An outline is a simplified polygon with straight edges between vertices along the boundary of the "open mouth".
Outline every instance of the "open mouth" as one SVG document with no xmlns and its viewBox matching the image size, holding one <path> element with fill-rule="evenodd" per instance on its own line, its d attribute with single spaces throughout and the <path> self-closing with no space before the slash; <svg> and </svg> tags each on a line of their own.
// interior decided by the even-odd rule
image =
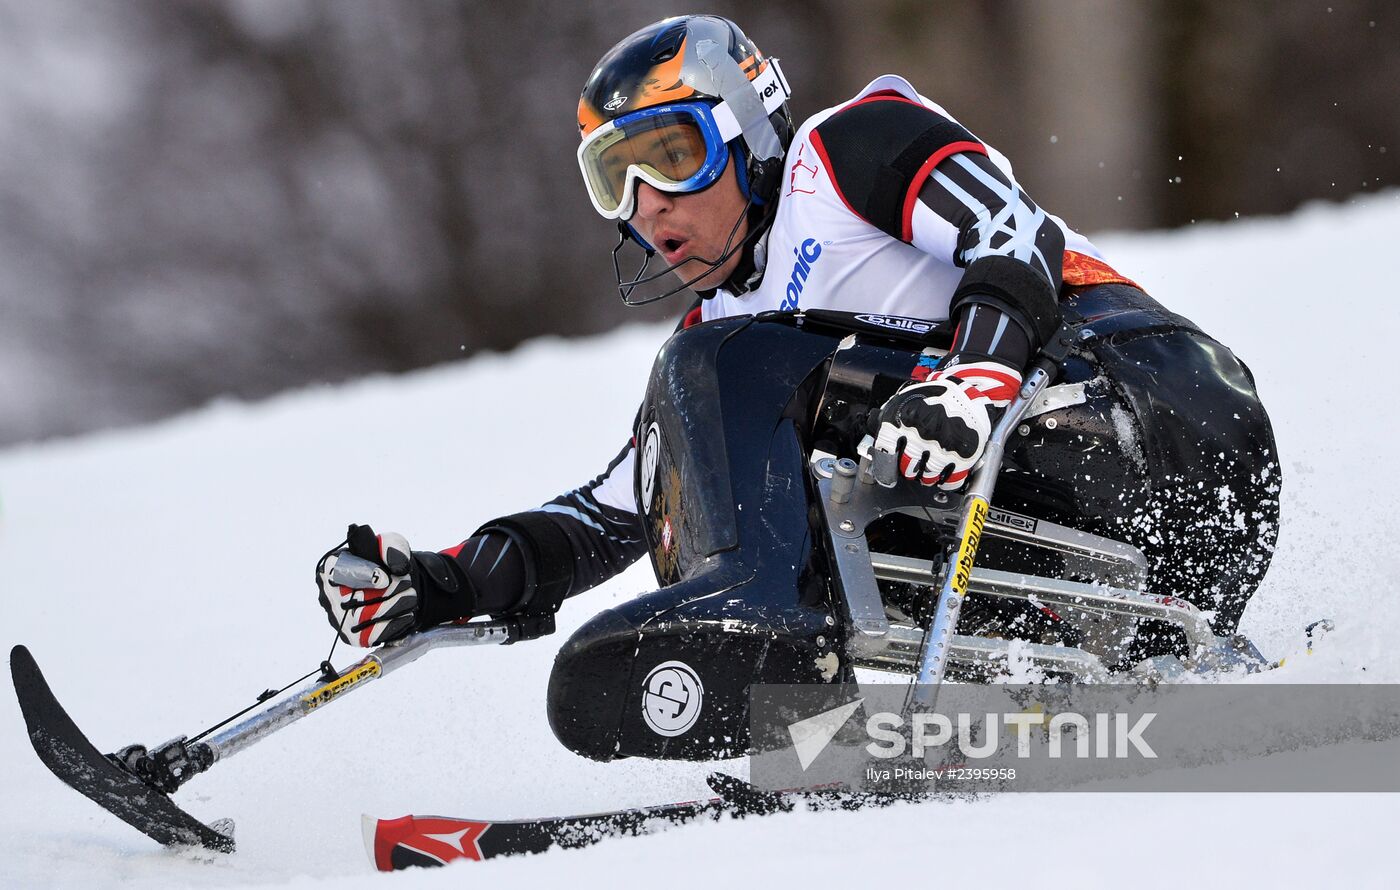
<svg viewBox="0 0 1400 890">
<path fill-rule="evenodd" d="M 660 229 L 652 232 L 652 242 L 668 264 L 674 265 L 682 259 L 689 240 L 681 234 L 673 230 Z"/>
</svg>

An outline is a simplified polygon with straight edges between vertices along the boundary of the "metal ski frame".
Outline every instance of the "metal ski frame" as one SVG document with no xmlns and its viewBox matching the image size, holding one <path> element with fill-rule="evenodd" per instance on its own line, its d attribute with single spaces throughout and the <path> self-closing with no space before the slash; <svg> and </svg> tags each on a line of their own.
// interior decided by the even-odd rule
<svg viewBox="0 0 1400 890">
<path fill-rule="evenodd" d="M 482 621 L 438 627 L 381 646 L 339 673 L 324 663 L 322 676 L 300 690 L 266 700 L 260 709 L 243 719 L 241 713 L 214 728 L 191 740 L 183 735 L 153 749 L 133 744 L 103 758 L 82 735 L 53 696 L 28 651 L 21 646 L 11 655 L 12 671 L 36 751 L 58 778 L 161 843 L 196 843 L 220 851 L 232 851 L 233 843 L 226 829 L 205 827 L 167 801 L 143 804 L 124 782 L 132 782 L 168 795 L 211 766 L 373 680 L 383 677 L 436 648 L 509 644 L 554 632 L 554 619 L 552 615 L 533 618 Z M 113 769 L 106 785 L 94 781 L 87 773 Z M 90 756 L 93 764 L 85 770 L 75 759 Z M 347 571 L 352 571 L 357 558 L 346 555 Z M 62 752 L 48 750 L 60 741 L 67 747 Z"/>
<path fill-rule="evenodd" d="M 432 649 L 467 646 L 502 645 L 543 635 L 520 621 L 485 621 L 433 628 L 381 646 L 330 680 L 323 678 L 195 744 L 207 745 L 212 756 L 211 765 L 244 749 L 277 730 L 296 721 L 371 680 L 382 677 L 418 659 Z M 551 615 L 548 632 L 553 629 Z"/>
<path fill-rule="evenodd" d="M 889 464 L 878 455 L 860 461 L 815 454 L 810 465 L 821 493 L 836 584 L 847 616 L 847 652 L 855 665 L 915 674 L 907 706 L 931 711 L 949 663 L 988 667 L 1009 658 L 1011 641 L 956 633 L 958 617 L 967 593 L 1024 600 L 1050 608 L 1130 621 L 1153 618 L 1182 628 L 1190 650 L 1179 669 L 1202 672 L 1240 666 L 1253 670 L 1269 664 L 1243 636 L 1217 637 L 1197 607 L 1177 597 L 1146 594 L 1147 557 L 1127 544 L 993 507 L 992 496 L 1008 439 L 1043 392 L 1053 395 L 1047 388 L 1072 340 L 1063 327 L 1030 371 L 1020 391 L 993 430 L 985 453 L 959 503 L 947 492 L 904 483 L 889 487 L 876 480 L 895 481 Z M 871 552 L 865 535 L 869 524 L 896 511 L 957 529 L 949 557 L 942 562 Z M 1069 574 L 1089 581 L 1050 578 L 974 568 L 974 560 L 984 534 L 1053 550 L 1063 557 Z M 1021 653 L 1037 666 L 1088 682 L 1110 682 L 1110 673 L 1099 656 L 1083 647 L 1022 643 Z M 890 621 L 876 581 L 896 581 L 926 586 L 936 598 L 929 630 Z M 1153 669 L 1169 675 L 1173 665 L 1157 662 Z"/>
</svg>

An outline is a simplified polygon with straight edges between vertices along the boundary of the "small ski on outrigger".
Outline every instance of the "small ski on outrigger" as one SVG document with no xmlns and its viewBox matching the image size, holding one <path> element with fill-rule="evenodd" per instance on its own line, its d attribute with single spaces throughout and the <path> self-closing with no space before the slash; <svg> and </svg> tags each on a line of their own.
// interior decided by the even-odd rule
<svg viewBox="0 0 1400 890">
<path fill-rule="evenodd" d="M 10 662 L 14 685 L 31 741 L 41 760 L 60 780 L 132 826 L 162 844 L 199 846 L 230 853 L 234 847 L 231 822 L 205 825 L 175 805 L 169 797 L 120 764 L 116 755 L 104 755 L 92 745 L 57 701 L 29 650 L 20 644 L 12 649 Z"/>
<path fill-rule="evenodd" d="M 282 695 L 302 678 L 278 691 L 263 692 L 255 704 L 192 738 L 181 736 L 152 749 L 135 743 L 106 755 L 93 745 L 58 701 L 28 647 L 15 645 L 10 654 L 12 679 L 31 744 L 45 766 L 65 784 L 157 842 L 167 846 L 196 846 L 219 852 L 234 851 L 232 820 L 219 820 L 208 825 L 181 809 L 169 796 L 196 775 L 346 693 L 411 662 L 433 648 L 508 643 L 540 636 L 553 631 L 552 616 L 533 620 L 484 621 L 436 628 L 380 648 L 339 672 L 324 660 L 318 678 L 302 690 Z M 342 572 L 361 570 L 353 557 L 342 557 Z"/>
<path fill-rule="evenodd" d="M 500 857 L 590 846 L 612 838 L 651 834 L 688 823 L 790 812 L 801 806 L 811 810 L 852 809 L 887 806 L 896 802 L 927 797 L 932 793 L 912 792 L 905 794 L 853 794 L 835 786 L 775 792 L 761 790 L 739 778 L 716 772 L 706 778 L 715 798 L 573 816 L 497 821 L 411 815 L 392 820 L 363 816 L 364 840 L 371 860 L 379 871 L 395 871 L 415 867 L 438 867 L 457 860 L 479 861 Z"/>
</svg>

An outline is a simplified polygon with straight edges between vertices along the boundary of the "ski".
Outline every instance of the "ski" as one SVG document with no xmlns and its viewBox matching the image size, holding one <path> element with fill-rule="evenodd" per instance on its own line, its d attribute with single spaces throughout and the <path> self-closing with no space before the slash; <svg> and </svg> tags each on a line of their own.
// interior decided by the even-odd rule
<svg viewBox="0 0 1400 890">
<path fill-rule="evenodd" d="M 222 852 L 234 851 L 231 823 L 221 824 L 222 831 L 201 822 L 177 806 L 167 795 L 157 790 L 98 751 L 82 733 L 53 694 L 30 651 L 21 644 L 11 650 L 10 659 L 13 682 L 32 745 L 42 762 L 59 780 L 162 845 L 203 847 Z"/>
<path fill-rule="evenodd" d="M 690 823 L 792 811 L 801 802 L 814 809 L 851 809 L 912 799 L 907 795 L 850 795 L 837 789 L 810 789 L 779 792 L 763 791 L 738 778 L 714 772 L 706 780 L 717 796 L 708 799 L 626 809 L 576 816 L 497 821 L 410 815 L 393 820 L 363 816 L 364 841 L 371 860 L 379 871 L 395 871 L 415 867 L 438 867 L 457 860 L 481 861 L 498 857 L 590 846 L 611 838 L 649 834 Z"/>
<path fill-rule="evenodd" d="M 493 821 L 410 815 L 397 819 L 363 817 L 366 846 L 376 868 L 381 871 L 395 871 L 413 867 L 435 867 L 459 860 L 480 861 L 497 857 L 543 852 L 555 848 L 574 848 L 588 846 L 608 838 L 647 834 L 692 821 L 719 818 L 723 811 L 723 800 L 713 799 L 570 817 Z"/>
</svg>

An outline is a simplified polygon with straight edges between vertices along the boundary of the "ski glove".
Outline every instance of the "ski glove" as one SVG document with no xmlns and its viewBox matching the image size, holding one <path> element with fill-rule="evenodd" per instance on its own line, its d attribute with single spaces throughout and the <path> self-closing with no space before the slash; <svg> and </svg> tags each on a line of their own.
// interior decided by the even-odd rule
<svg viewBox="0 0 1400 890">
<path fill-rule="evenodd" d="M 994 361 L 980 361 L 964 365 L 950 364 L 932 373 L 927 380 L 908 383 L 886 402 L 876 417 L 874 435 L 865 437 L 860 450 L 867 455 L 873 446 L 877 480 L 891 488 L 896 480 L 894 472 L 879 473 L 879 463 L 897 458 L 898 475 L 950 491 L 961 487 L 986 448 L 992 425 L 991 409 L 1007 406 L 1021 385 L 1021 373 L 1010 367 Z"/>
<path fill-rule="evenodd" d="M 346 545 L 329 553 L 317 564 L 316 578 L 319 590 L 319 600 L 331 624 L 347 644 L 368 647 L 403 637 L 417 628 L 416 618 L 420 602 L 419 585 L 415 585 L 415 557 L 403 536 L 393 533 L 376 535 L 369 526 L 350 525 Z M 363 587 L 354 588 L 333 583 L 330 574 L 342 556 L 348 553 L 373 563 L 376 569 L 363 582 Z"/>
</svg>

